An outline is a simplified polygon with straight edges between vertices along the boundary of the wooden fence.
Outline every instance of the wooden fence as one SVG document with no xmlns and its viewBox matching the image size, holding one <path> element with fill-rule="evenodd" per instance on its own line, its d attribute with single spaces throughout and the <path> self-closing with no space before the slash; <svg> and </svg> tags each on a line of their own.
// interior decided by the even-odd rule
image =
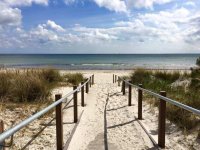
<svg viewBox="0 0 200 150">
<path fill-rule="evenodd" d="M 200 116 L 200 110 L 196 109 L 178 102 L 169 98 L 166 97 L 166 92 L 164 91 L 160 91 L 160 94 L 155 93 L 146 89 L 142 87 L 142 84 L 136 85 L 132 84 L 131 81 L 127 81 L 124 79 L 113 74 L 113 83 L 116 83 L 118 80 L 118 85 L 120 86 L 119 82 L 122 82 L 122 94 L 125 95 L 126 93 L 126 85 L 128 85 L 128 106 L 131 106 L 132 97 L 132 87 L 134 87 L 138 89 L 138 119 L 141 120 L 143 119 L 142 108 L 143 96 L 143 92 L 146 92 L 151 95 L 155 97 L 159 98 L 159 108 L 158 127 L 158 146 L 162 148 L 165 148 L 165 139 L 166 121 L 166 102 L 176 106 Z"/>
</svg>

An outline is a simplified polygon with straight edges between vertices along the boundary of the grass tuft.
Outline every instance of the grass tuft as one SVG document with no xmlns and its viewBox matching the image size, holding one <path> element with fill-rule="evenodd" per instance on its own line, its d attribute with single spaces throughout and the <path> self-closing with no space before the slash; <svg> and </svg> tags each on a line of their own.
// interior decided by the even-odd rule
<svg viewBox="0 0 200 150">
<path fill-rule="evenodd" d="M 13 102 L 28 102 L 37 101 L 43 99 L 47 99 L 50 95 L 51 90 L 61 81 L 63 77 L 61 76 L 57 70 L 49 69 L 42 69 L 44 70 L 39 69 L 35 70 L 31 69 L 32 70 L 28 69 L 25 71 L 20 70 L 12 71 L 1 71 L 0 74 L 0 98 L 5 100 L 5 99 L 10 101 Z"/>
<path fill-rule="evenodd" d="M 81 83 L 81 82 L 85 80 L 84 76 L 82 75 L 84 74 L 78 73 L 67 73 L 69 74 L 65 74 L 64 77 L 66 79 L 67 83 L 71 84 L 72 85 L 77 85 Z"/>
<path fill-rule="evenodd" d="M 130 77 L 133 83 L 137 85 L 141 83 L 142 83 L 144 88 L 148 89 L 157 93 L 158 93 L 163 90 L 167 92 L 167 97 L 178 101 L 182 103 L 197 109 L 200 109 L 200 104 L 199 97 L 198 93 L 200 92 L 200 70 L 192 70 L 191 74 L 184 73 L 178 72 L 155 71 L 149 71 L 142 69 L 138 69 L 133 72 Z M 196 116 L 189 112 L 177 107 L 170 104 L 168 104 L 167 107 L 167 118 L 182 128 L 188 130 L 193 128 L 200 124 L 200 119 Z M 180 80 L 180 79 L 184 79 L 190 81 L 191 81 L 190 86 L 186 87 L 184 87 L 184 85 L 176 87 L 172 87 L 172 83 L 181 81 Z M 152 105 L 157 107 L 159 102 L 160 101 L 155 101 L 155 100 L 152 96 L 145 94 L 144 99 Z M 187 88 L 187 90 L 184 89 Z"/>
</svg>

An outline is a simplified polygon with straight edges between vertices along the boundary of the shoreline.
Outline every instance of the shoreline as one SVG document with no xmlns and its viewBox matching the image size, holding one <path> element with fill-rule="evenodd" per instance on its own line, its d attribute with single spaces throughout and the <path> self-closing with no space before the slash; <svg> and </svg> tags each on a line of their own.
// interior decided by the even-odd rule
<svg viewBox="0 0 200 150">
<path fill-rule="evenodd" d="M 127 68 L 121 69 L 104 69 L 106 68 L 102 69 L 79 69 L 81 68 L 75 69 L 70 69 L 66 68 L 66 69 L 61 68 L 49 67 L 35 67 L 25 68 L 9 67 L 5 67 L 1 68 L 0 66 L 0 70 L 19 70 L 34 69 L 49 69 L 47 68 L 63 71 L 89 71 L 87 72 L 94 71 L 131 71 L 139 69 L 149 70 L 153 70 L 151 71 L 156 70 L 178 70 L 183 71 L 181 70 L 185 70 L 187 71 L 192 69 L 190 68 L 195 68 L 197 67 L 185 68 L 147 68 L 143 67 L 133 68 L 125 69 Z"/>
</svg>

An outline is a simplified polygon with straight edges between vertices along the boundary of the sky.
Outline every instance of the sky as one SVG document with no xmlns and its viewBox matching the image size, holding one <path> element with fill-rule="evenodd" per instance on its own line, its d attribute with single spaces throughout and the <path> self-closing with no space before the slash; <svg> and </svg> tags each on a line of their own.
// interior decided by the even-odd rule
<svg viewBox="0 0 200 150">
<path fill-rule="evenodd" d="M 68 53 L 72 54 L 103 53 L 114 53 L 118 54 L 125 53 L 131 53 L 135 54 L 140 53 L 200 53 L 200 0 L 0 0 L 0 53 L 22 53 L 33 54 L 47 53 L 51 54 Z"/>
</svg>

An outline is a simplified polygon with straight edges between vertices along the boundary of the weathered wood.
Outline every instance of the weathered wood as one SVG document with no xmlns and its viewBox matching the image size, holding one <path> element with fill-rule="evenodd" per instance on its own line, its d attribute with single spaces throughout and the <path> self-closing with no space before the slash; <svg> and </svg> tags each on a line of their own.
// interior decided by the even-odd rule
<svg viewBox="0 0 200 150">
<path fill-rule="evenodd" d="M 92 76 L 92 83 L 94 86 L 94 73 Z"/>
<path fill-rule="evenodd" d="M 118 80 L 118 86 L 120 86 L 120 79 L 119 76 L 117 82 Z"/>
<path fill-rule="evenodd" d="M 57 146 L 57 150 L 62 150 L 63 148 L 63 123 L 62 108 L 62 103 L 61 103 L 57 105 L 56 108 L 56 134 Z M 55 101 L 56 101 L 60 99 L 61 99 L 62 95 L 61 94 L 57 94 L 56 96 L 55 94 Z"/>
<path fill-rule="evenodd" d="M 166 101 L 165 101 L 161 99 L 160 98 L 159 109 L 159 116 L 158 120 L 159 118 L 158 131 L 158 144 L 161 148 L 165 148 L 165 136 L 166 120 Z M 160 94 L 161 95 L 165 97 L 166 97 L 166 93 L 165 91 L 161 91 Z"/>
<path fill-rule="evenodd" d="M 125 94 L 125 81 L 123 81 L 122 84 L 122 92 L 124 96 Z"/>
<path fill-rule="evenodd" d="M 81 89 L 81 105 L 83 108 L 85 104 L 84 103 L 84 86 L 82 86 Z M 81 82 L 81 85 L 85 84 L 83 83 L 85 82 Z"/>
<path fill-rule="evenodd" d="M 115 84 L 117 81 L 117 75 L 115 75 Z"/>
<path fill-rule="evenodd" d="M 132 87 L 133 86 L 129 85 L 129 89 L 128 100 L 128 106 L 131 106 L 132 104 Z M 128 82 L 131 83 L 131 81 Z"/>
<path fill-rule="evenodd" d="M 92 84 L 92 77 L 90 77 L 90 82 L 89 80 L 90 86 L 91 88 Z"/>
<path fill-rule="evenodd" d="M 138 119 L 141 120 L 142 120 L 142 105 L 143 91 L 140 89 L 138 89 Z M 142 87 L 142 84 L 139 84 L 139 87 Z"/>
<path fill-rule="evenodd" d="M 114 82 L 114 73 L 113 75 L 113 84 Z"/>
<path fill-rule="evenodd" d="M 73 96 L 74 104 L 74 123 L 77 123 L 78 119 L 78 110 L 77 106 L 78 108 L 77 103 L 77 92 L 78 91 L 74 92 Z M 73 86 L 73 90 L 76 90 L 77 88 L 77 86 Z"/>
<path fill-rule="evenodd" d="M 86 86 L 86 93 L 89 93 L 89 86 L 87 81 Z"/>
</svg>

